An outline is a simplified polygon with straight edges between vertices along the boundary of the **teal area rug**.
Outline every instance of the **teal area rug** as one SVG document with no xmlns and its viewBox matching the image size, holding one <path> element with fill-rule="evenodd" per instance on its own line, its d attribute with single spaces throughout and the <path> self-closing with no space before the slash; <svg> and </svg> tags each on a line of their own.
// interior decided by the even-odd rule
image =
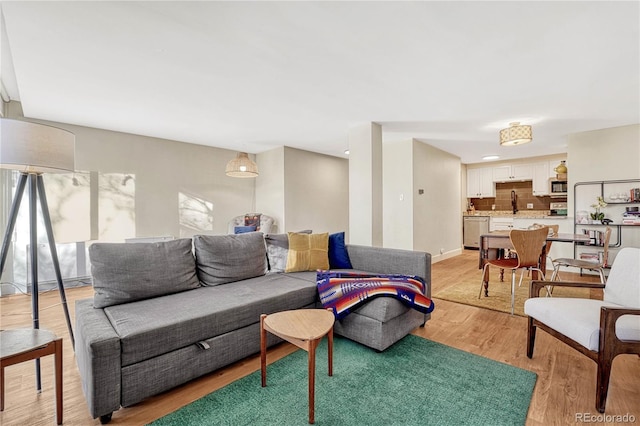
<svg viewBox="0 0 640 426">
<path fill-rule="evenodd" d="M 334 341 L 334 377 L 327 376 L 326 338 L 317 349 L 316 360 L 315 423 L 321 425 L 524 425 L 536 379 L 534 373 L 459 350 L 412 335 L 407 336 L 382 353 L 337 336 Z M 178 425 L 308 425 L 308 405 L 307 352 L 300 350 L 267 366 L 267 387 L 261 388 L 259 370 L 152 423 L 153 426 Z"/>
</svg>

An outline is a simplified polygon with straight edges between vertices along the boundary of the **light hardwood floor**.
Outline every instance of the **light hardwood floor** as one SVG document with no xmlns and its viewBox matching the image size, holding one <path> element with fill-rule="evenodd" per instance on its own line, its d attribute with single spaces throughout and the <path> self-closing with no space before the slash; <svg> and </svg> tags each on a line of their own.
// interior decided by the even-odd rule
<svg viewBox="0 0 640 426">
<path fill-rule="evenodd" d="M 574 424 L 578 413 L 598 414 L 595 408 L 595 363 L 541 331 L 538 332 L 534 357 L 530 360 L 525 356 L 526 322 L 525 318 L 435 299 L 436 308 L 425 328 L 417 328 L 415 334 L 456 348 L 532 371 L 539 374 L 528 415 L 527 425 L 556 425 Z M 0 425 L 47 425 L 55 423 L 53 357 L 44 357 L 42 361 L 43 393 L 37 394 L 35 390 L 35 378 L 33 361 L 9 367 L 5 371 L 5 411 L 0 414 Z M 160 417 L 260 368 L 259 354 L 131 407 L 115 411 L 111 425 L 143 425 Z M 40 301 L 40 315 L 41 327 L 50 329 L 64 338 L 64 425 L 91 425 L 100 423 L 90 417 L 82 392 L 74 355 L 69 341 L 58 291 L 42 294 Z M 635 416 L 636 422 L 640 423 L 640 357 L 633 355 L 621 355 L 614 361 L 606 413 L 612 416 L 629 414 Z M 432 287 L 434 293 L 465 276 L 479 277 L 481 272 L 477 268 L 478 251 L 465 251 L 462 255 L 434 264 L 432 274 Z M 31 317 L 30 297 L 22 295 L 0 298 L 0 328 L 30 327 Z M 67 297 L 73 319 L 75 300 L 93 296 L 91 287 L 67 289 Z M 292 353 L 296 348 L 286 343 L 269 350 L 269 362 Z M 429 394 L 438 390 L 425 385 L 425 404 L 429 399 Z"/>
</svg>

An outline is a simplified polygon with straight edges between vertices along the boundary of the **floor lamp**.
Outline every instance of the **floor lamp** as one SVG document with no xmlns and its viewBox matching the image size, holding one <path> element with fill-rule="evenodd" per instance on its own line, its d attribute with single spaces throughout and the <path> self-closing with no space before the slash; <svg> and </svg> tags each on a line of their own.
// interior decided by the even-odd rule
<svg viewBox="0 0 640 426">
<path fill-rule="evenodd" d="M 0 123 L 0 167 L 19 171 L 20 173 L 15 195 L 11 206 L 7 228 L 3 239 L 0 257 L 0 276 L 4 270 L 6 260 L 21 201 L 23 197 L 25 188 L 28 184 L 30 242 L 30 261 L 31 267 L 33 328 L 39 329 L 37 237 L 37 199 L 39 198 L 43 218 L 58 286 L 72 345 L 75 343 L 56 249 L 44 186 L 42 173 L 62 173 L 74 171 L 74 158 L 75 136 L 68 131 L 40 124 L 1 118 Z M 36 358 L 36 380 L 37 390 L 41 391 L 40 360 Z"/>
</svg>

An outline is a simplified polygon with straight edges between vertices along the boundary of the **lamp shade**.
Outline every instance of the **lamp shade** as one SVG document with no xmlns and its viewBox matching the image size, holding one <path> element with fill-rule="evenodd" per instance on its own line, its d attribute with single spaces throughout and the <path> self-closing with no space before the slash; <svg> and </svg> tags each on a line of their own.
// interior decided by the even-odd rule
<svg viewBox="0 0 640 426">
<path fill-rule="evenodd" d="M 522 125 L 518 122 L 510 123 L 510 128 L 502 129 L 500 132 L 500 146 L 512 146 L 524 144 L 532 141 L 532 130 L 531 126 L 527 125 Z"/>
<path fill-rule="evenodd" d="M 75 137 L 73 133 L 57 128 L 45 125 L 23 121 L 7 119 L 2 118 L 0 122 L 0 168 L 17 170 L 27 173 L 62 173 L 74 170 Z"/>
<path fill-rule="evenodd" d="M 233 177 L 246 178 L 252 178 L 258 176 L 258 169 L 256 163 L 249 158 L 247 153 L 241 152 L 237 154 L 237 157 L 231 160 L 227 163 L 225 172 L 227 176 Z"/>
</svg>

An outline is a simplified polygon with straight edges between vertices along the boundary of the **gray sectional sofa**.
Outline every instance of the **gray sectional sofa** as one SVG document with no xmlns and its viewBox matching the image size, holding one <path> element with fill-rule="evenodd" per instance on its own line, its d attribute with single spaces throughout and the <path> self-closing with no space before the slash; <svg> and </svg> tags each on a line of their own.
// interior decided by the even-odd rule
<svg viewBox="0 0 640 426">
<path fill-rule="evenodd" d="M 150 396 L 160 393 L 258 352 L 260 348 L 259 323 L 260 314 L 293 309 L 319 307 L 315 271 L 288 273 L 269 271 L 266 240 L 261 232 L 236 235 L 202 236 L 159 243 L 123 244 L 95 243 L 90 248 L 95 297 L 76 302 L 75 352 L 83 389 L 91 415 L 105 423 L 109 422 L 114 411 L 137 403 Z M 381 351 L 427 321 L 429 316 L 410 309 L 394 298 L 379 297 L 370 301 L 334 325 L 336 333 Z M 346 245 L 353 269 L 375 273 L 419 275 L 425 279 L 430 297 L 431 259 L 429 253 Z M 279 339 L 269 334 L 269 346 L 278 343 Z"/>
</svg>

